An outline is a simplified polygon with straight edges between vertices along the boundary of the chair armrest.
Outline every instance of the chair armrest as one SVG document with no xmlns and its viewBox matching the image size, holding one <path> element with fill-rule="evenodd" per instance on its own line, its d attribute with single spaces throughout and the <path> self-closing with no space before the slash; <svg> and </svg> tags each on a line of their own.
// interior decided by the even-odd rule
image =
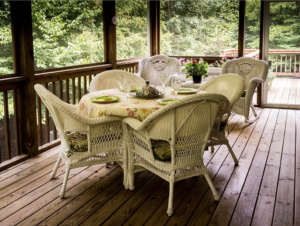
<svg viewBox="0 0 300 226">
<path fill-rule="evenodd" d="M 255 91 L 255 89 L 259 83 L 261 83 L 265 82 L 265 80 L 255 77 L 251 79 L 248 85 L 245 98 L 247 99 L 252 98 L 253 95 Z"/>
<path fill-rule="evenodd" d="M 123 119 L 123 122 L 129 125 L 135 130 L 140 130 L 141 128 L 142 122 L 134 118 L 130 117 L 125 117 L 127 118 Z"/>
</svg>

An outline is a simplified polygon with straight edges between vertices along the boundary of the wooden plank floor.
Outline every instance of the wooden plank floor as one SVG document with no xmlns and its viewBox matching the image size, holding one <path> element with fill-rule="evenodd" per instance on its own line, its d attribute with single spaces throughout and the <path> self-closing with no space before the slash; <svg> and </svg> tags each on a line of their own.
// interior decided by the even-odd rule
<svg viewBox="0 0 300 226">
<path fill-rule="evenodd" d="M 300 78 L 292 77 L 287 77 L 283 78 L 275 78 L 272 82 L 272 84 L 268 92 L 268 98 L 267 100 L 269 104 L 275 103 L 276 104 L 295 104 L 300 105 Z"/>
<path fill-rule="evenodd" d="M 57 158 L 58 147 L 0 173 L 0 225 L 128 225 L 260 225 L 300 225 L 300 115 L 300 111 L 294 110 L 272 109 L 264 109 L 260 118 L 248 127 L 244 127 L 243 117 L 236 115 L 232 116 L 229 125 L 230 133 L 228 138 L 239 161 L 239 165 L 235 167 L 234 163 L 225 146 L 218 147 L 213 154 L 209 151 L 205 152 L 204 159 L 210 176 L 221 197 L 219 202 L 214 201 L 212 194 L 204 177 L 195 177 L 175 183 L 174 202 L 174 214 L 171 218 L 166 215 L 169 188 L 167 182 L 147 171 L 135 175 L 135 191 L 125 190 L 122 184 L 122 169 L 116 165 L 110 165 L 108 169 L 101 165 L 80 168 L 71 170 L 65 199 L 60 199 L 58 195 L 61 187 L 65 169 L 63 164 L 59 167 L 56 179 L 49 181 L 49 176 Z"/>
</svg>

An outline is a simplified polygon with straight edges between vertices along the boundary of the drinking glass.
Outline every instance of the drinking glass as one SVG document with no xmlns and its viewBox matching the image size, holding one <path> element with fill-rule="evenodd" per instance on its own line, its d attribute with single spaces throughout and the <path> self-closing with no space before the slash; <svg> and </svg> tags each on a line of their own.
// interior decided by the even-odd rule
<svg viewBox="0 0 300 226">
<path fill-rule="evenodd" d="M 175 95 L 175 99 L 177 99 L 177 94 L 179 89 L 180 89 L 182 82 L 179 78 L 173 78 L 171 82 L 171 87 L 173 88 Z"/>
<path fill-rule="evenodd" d="M 159 75 L 159 79 L 161 83 L 163 88 L 163 92 L 165 93 L 165 86 L 168 80 L 168 76 L 169 77 L 166 73 L 162 72 L 160 72 Z"/>
<path fill-rule="evenodd" d="M 125 90 L 124 89 L 123 87 L 125 80 L 126 75 L 124 75 L 118 74 L 117 77 L 117 82 L 121 91 Z"/>
<path fill-rule="evenodd" d="M 132 79 L 128 78 L 126 78 L 126 75 L 124 81 L 123 85 L 123 89 L 126 94 L 126 101 L 128 101 L 128 97 L 130 92 L 131 92 L 132 86 Z"/>
</svg>

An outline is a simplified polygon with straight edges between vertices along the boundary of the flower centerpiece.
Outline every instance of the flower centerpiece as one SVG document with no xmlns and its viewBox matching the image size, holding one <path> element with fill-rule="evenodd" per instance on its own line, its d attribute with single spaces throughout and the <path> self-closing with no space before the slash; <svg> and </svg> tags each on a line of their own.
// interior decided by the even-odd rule
<svg viewBox="0 0 300 226">
<path fill-rule="evenodd" d="M 199 61 L 195 60 L 189 60 L 183 61 L 185 60 L 181 58 L 182 65 L 186 67 L 182 69 L 182 72 L 186 72 L 186 78 L 193 77 L 193 82 L 196 83 L 201 83 L 202 77 L 204 77 L 204 78 L 208 76 L 207 73 L 208 63 L 201 58 L 200 57 Z"/>
<path fill-rule="evenodd" d="M 228 56 L 224 56 L 220 61 L 216 61 L 208 65 L 211 67 L 218 67 L 222 68 L 226 62 L 230 61 L 230 59 L 228 59 Z M 234 57 L 233 60 L 237 59 L 238 58 Z"/>
</svg>

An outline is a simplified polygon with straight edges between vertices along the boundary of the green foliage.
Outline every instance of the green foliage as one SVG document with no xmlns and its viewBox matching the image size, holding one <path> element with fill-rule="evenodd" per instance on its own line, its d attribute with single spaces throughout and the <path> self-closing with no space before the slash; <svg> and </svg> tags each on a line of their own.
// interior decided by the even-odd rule
<svg viewBox="0 0 300 226">
<path fill-rule="evenodd" d="M 161 1 L 161 52 L 168 55 L 220 55 L 219 51 L 222 49 L 233 48 L 237 48 L 238 26 L 238 1 L 234 0 L 227 1 L 213 0 L 175 1 Z"/>
<path fill-rule="evenodd" d="M 186 72 L 186 77 L 188 78 L 192 76 L 203 76 L 204 78 L 208 76 L 207 74 L 208 64 L 208 63 L 201 58 L 200 57 L 199 61 L 191 59 L 192 60 L 183 61 L 183 65 L 185 66 L 185 69 L 183 69 L 183 72 Z"/>
</svg>

